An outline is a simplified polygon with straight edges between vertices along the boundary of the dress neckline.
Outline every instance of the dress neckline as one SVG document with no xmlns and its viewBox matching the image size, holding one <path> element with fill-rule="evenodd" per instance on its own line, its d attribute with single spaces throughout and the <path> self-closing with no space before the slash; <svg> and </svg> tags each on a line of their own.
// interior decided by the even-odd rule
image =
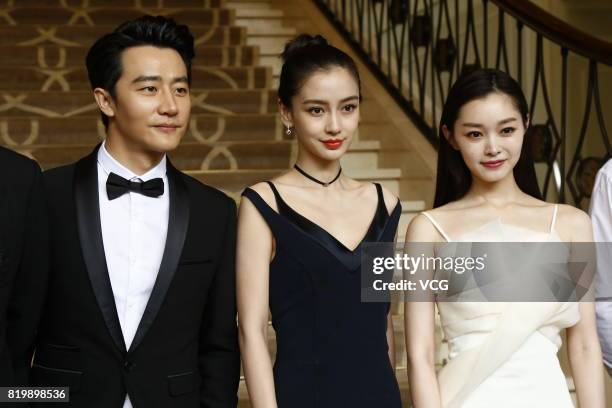
<svg viewBox="0 0 612 408">
<path fill-rule="evenodd" d="M 367 242 L 377 242 L 387 228 L 390 220 L 400 219 L 401 207 L 399 200 L 391 214 L 387 210 L 380 185 L 375 183 L 379 196 L 375 213 L 364 236 L 355 248 L 350 249 L 324 228 L 292 209 L 282 198 L 272 183 L 268 182 L 274 193 L 279 211 L 274 210 L 257 192 L 249 188 L 244 191 L 247 197 L 256 199 L 262 205 L 284 222 L 290 225 L 309 240 L 324 248 L 348 269 L 352 271 L 359 267 L 361 258 L 359 250 Z"/>
<path fill-rule="evenodd" d="M 504 223 L 500 217 L 496 217 L 474 229 L 460 234 L 452 240 L 450 237 L 436 220 L 426 211 L 422 212 L 423 215 L 427 217 L 436 229 L 442 236 L 446 242 L 459 242 L 463 238 L 470 235 L 484 230 L 492 224 L 497 224 L 502 228 L 511 228 L 511 229 L 524 231 L 533 234 L 545 235 L 549 241 L 554 236 L 558 241 L 562 241 L 555 228 L 558 210 L 558 204 L 554 204 L 552 219 L 551 221 L 549 231 L 540 231 L 512 224 Z"/>
<path fill-rule="evenodd" d="M 374 213 L 366 231 L 362 238 L 355 247 L 351 249 L 326 229 L 295 210 L 283 199 L 275 185 L 271 181 L 267 181 L 274 194 L 280 214 L 286 217 L 304 231 L 310 235 L 321 238 L 325 241 L 330 242 L 344 252 L 352 254 L 359 250 L 364 242 L 375 239 L 375 236 L 378 229 L 377 226 L 383 225 L 390 216 L 385 204 L 384 199 L 380 185 L 374 182 L 377 190 L 377 205 Z"/>
</svg>

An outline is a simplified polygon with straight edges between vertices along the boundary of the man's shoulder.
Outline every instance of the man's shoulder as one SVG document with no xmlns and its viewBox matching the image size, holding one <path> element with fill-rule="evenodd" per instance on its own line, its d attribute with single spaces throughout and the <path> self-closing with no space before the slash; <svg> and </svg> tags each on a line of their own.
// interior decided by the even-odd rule
<svg viewBox="0 0 612 408">
<path fill-rule="evenodd" d="M 610 181 L 612 181 L 612 158 L 611 158 L 600 168 L 599 173 L 601 175 L 605 177 Z"/>
<path fill-rule="evenodd" d="M 46 170 L 43 173 L 45 180 L 52 181 L 59 181 L 68 178 L 72 178 L 76 164 L 75 162 L 70 164 L 64 165 Z"/>
<path fill-rule="evenodd" d="M 74 174 L 76 163 L 69 164 L 49 169 L 43 172 L 44 183 L 46 190 L 50 193 L 63 191 L 67 189 L 71 189 L 73 185 Z"/>
<path fill-rule="evenodd" d="M 205 200 L 208 204 L 208 205 L 213 204 L 228 206 L 230 202 L 234 204 L 234 200 L 230 198 L 227 194 L 216 188 L 206 184 L 185 173 L 178 171 L 187 188 L 192 198 Z"/>
<path fill-rule="evenodd" d="M 0 146 L 0 168 L 3 170 L 2 173 L 11 174 L 22 174 L 32 172 L 33 169 L 38 169 L 38 164 L 33 160 L 10 149 Z"/>
</svg>

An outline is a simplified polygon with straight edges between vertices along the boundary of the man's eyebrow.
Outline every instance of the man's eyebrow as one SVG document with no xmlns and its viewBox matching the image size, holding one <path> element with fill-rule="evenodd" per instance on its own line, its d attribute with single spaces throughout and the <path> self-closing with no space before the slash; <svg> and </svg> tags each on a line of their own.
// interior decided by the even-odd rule
<svg viewBox="0 0 612 408">
<path fill-rule="evenodd" d="M 132 84 L 143 82 L 158 82 L 162 81 L 162 80 L 161 76 L 152 76 L 142 75 L 135 78 L 132 82 Z M 186 76 L 179 76 L 181 77 L 176 77 L 172 79 L 171 83 L 174 84 L 174 83 L 183 82 L 188 83 L 188 77 Z"/>
<path fill-rule="evenodd" d="M 150 76 L 142 75 L 140 76 L 139 76 L 132 81 L 132 85 L 133 84 L 141 82 L 148 82 L 161 81 L 161 77 L 159 76 Z"/>
<path fill-rule="evenodd" d="M 175 77 L 172 81 L 171 83 L 174 84 L 180 82 L 188 83 L 189 81 L 187 76 L 181 76 L 179 77 Z"/>
</svg>

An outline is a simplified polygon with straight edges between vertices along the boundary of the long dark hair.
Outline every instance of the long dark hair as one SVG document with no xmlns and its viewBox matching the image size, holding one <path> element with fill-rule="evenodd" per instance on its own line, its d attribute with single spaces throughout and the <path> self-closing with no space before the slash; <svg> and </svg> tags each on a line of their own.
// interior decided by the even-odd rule
<svg viewBox="0 0 612 408">
<path fill-rule="evenodd" d="M 528 106 L 524 95 L 518 83 L 505 72 L 493 69 L 480 69 L 466 74 L 459 77 L 450 90 L 443 109 L 439 127 L 439 136 L 440 144 L 438 154 L 437 174 L 434 207 L 438 207 L 461 198 L 468 192 L 472 182 L 472 176 L 459 151 L 453 148 L 449 142 L 444 136 L 442 129 L 444 125 L 452 132 L 460 110 L 464 105 L 473 100 L 483 98 L 494 92 L 502 93 L 510 97 L 518 110 L 525 126 L 529 118 Z M 513 172 L 517 184 L 522 191 L 538 199 L 542 198 L 536 177 L 533 159 L 531 158 L 528 140 L 530 132 L 526 129 L 520 156 Z"/>
</svg>

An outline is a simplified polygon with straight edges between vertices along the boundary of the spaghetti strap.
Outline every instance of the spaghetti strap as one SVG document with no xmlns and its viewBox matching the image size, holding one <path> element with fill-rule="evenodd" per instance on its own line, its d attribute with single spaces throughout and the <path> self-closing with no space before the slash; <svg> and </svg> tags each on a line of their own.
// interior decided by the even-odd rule
<svg viewBox="0 0 612 408">
<path fill-rule="evenodd" d="M 389 217 L 389 212 L 386 205 L 383 192 L 382 187 L 379 183 L 372 183 L 375 185 L 377 192 L 378 199 L 377 208 L 377 215 L 380 217 L 384 217 L 381 219 L 385 219 Z"/>
<path fill-rule="evenodd" d="M 270 222 L 270 219 L 274 217 L 277 213 L 270 206 L 257 192 L 252 189 L 247 187 L 242 193 L 242 195 L 248 198 L 257 209 L 266 221 Z"/>
<path fill-rule="evenodd" d="M 372 183 L 375 185 L 377 192 L 379 202 L 384 202 L 384 197 L 382 187 L 379 183 Z"/>
<path fill-rule="evenodd" d="M 426 212 L 422 212 L 421 214 L 422 214 L 428 218 L 432 224 L 447 242 L 451 242 L 451 240 L 449 237 L 431 215 Z"/>
<path fill-rule="evenodd" d="M 277 206 L 278 207 L 280 208 L 279 204 L 284 203 L 284 202 L 280 194 L 275 186 L 272 182 L 268 180 L 266 182 L 270 187 L 274 195 Z"/>
<path fill-rule="evenodd" d="M 555 204 L 553 212 L 553 215 L 550 227 L 550 229 L 549 233 L 552 233 L 554 230 L 557 216 L 558 210 L 558 204 Z"/>
</svg>

